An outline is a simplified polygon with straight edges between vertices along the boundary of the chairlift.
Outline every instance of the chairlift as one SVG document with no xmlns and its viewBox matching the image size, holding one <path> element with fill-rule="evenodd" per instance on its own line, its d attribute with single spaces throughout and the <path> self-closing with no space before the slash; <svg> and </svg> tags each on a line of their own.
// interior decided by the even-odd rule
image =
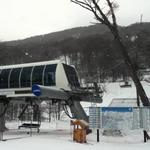
<svg viewBox="0 0 150 150">
<path fill-rule="evenodd" d="M 26 121 L 22 121 L 25 123 L 23 123 L 17 127 L 19 128 L 17 129 L 26 128 L 30 128 L 28 129 L 32 130 L 32 128 L 37 129 L 37 133 L 41 132 L 40 131 L 41 120 L 40 119 L 40 110 L 38 105 L 37 104 L 33 105 L 26 104 L 23 109 L 18 118 L 21 120 L 23 116 L 25 113 L 29 116 L 30 116 L 30 120 Z M 34 118 L 34 113 L 36 112 L 33 111 L 35 106 L 39 109 L 38 110 L 36 121 Z M 26 110 L 30 108 L 28 107 L 31 106 L 30 109 L 31 110 L 26 113 Z"/>
<path fill-rule="evenodd" d="M 123 88 L 128 88 L 132 87 L 132 86 L 131 82 L 126 80 L 127 81 L 123 81 L 119 82 L 120 87 Z"/>
</svg>

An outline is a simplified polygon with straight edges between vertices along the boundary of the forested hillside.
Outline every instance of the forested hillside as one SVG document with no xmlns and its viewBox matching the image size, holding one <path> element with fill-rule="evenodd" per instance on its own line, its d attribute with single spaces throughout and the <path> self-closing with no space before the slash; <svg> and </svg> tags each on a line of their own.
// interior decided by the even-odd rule
<svg viewBox="0 0 150 150">
<path fill-rule="evenodd" d="M 26 62 L 41 61 L 51 60 L 60 58 L 69 59 L 71 64 L 75 65 L 81 77 L 90 80 L 106 79 L 107 78 L 113 77 L 113 81 L 114 80 L 121 76 L 127 74 L 122 57 L 109 31 L 104 25 L 100 24 L 90 26 L 86 27 L 80 27 L 57 32 L 39 36 L 32 37 L 22 40 L 6 42 L 0 42 L 0 65 L 22 63 Z M 145 23 L 139 24 L 138 23 L 125 27 L 119 27 L 122 39 L 127 47 L 128 47 L 128 51 L 137 70 L 143 68 L 149 68 L 150 66 L 150 23 Z"/>
</svg>

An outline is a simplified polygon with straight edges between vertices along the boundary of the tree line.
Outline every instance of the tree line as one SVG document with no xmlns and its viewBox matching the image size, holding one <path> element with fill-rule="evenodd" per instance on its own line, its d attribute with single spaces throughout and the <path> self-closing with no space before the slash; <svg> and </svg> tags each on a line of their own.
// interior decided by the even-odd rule
<svg viewBox="0 0 150 150">
<path fill-rule="evenodd" d="M 56 39 L 52 41 L 47 40 L 47 42 L 43 41 L 39 42 L 30 42 L 24 42 L 18 41 L 17 44 L 11 44 L 8 42 L 0 42 L 0 64 L 3 65 L 22 63 L 31 62 L 51 60 L 55 59 L 64 58 L 69 58 L 69 63 L 73 64 L 77 68 L 80 77 L 89 80 L 104 80 L 111 77 L 113 81 L 117 80 L 119 77 L 128 75 L 128 72 L 124 63 L 122 60 L 122 56 L 120 53 L 119 49 L 116 45 L 109 31 L 105 30 L 107 31 L 102 34 L 95 33 L 90 35 L 84 36 L 72 36 L 70 32 L 70 37 L 59 40 Z M 121 27 L 119 28 L 122 38 L 127 46 L 128 52 L 134 65 L 137 70 L 145 68 L 149 68 L 150 61 L 149 56 L 150 58 L 150 50 L 149 52 L 150 44 L 150 31 L 148 27 L 150 24 L 148 23 L 141 24 L 135 24 L 128 27 Z"/>
</svg>

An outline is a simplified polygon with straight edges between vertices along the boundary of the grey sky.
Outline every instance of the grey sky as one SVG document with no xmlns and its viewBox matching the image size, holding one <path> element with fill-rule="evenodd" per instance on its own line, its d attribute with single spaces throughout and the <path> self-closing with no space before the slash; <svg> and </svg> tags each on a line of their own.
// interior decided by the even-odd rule
<svg viewBox="0 0 150 150">
<path fill-rule="evenodd" d="M 0 41 L 9 40 L 20 39 L 36 35 L 44 34 L 57 31 L 80 26 L 85 26 L 90 25 L 90 22 L 94 22 L 93 15 L 86 10 L 70 2 L 70 0 L 0 0 Z M 116 0 L 119 4 L 119 8 L 116 13 L 117 17 L 118 24 L 123 25 L 127 25 L 132 23 L 139 22 L 141 13 L 143 16 L 143 22 L 149 22 L 150 20 L 149 16 L 150 12 L 150 0 Z"/>
</svg>

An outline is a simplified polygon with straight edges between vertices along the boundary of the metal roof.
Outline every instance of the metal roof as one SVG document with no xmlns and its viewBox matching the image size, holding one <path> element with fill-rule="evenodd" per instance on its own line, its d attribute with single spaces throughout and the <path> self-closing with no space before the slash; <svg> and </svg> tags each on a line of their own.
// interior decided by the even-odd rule
<svg viewBox="0 0 150 150">
<path fill-rule="evenodd" d="M 61 63 L 61 60 L 55 60 L 51 61 L 47 61 L 37 62 L 28 63 L 18 64 L 10 65 L 0 66 L 0 70 L 5 69 L 16 68 L 25 67 L 36 66 L 50 64 L 56 64 Z"/>
</svg>

